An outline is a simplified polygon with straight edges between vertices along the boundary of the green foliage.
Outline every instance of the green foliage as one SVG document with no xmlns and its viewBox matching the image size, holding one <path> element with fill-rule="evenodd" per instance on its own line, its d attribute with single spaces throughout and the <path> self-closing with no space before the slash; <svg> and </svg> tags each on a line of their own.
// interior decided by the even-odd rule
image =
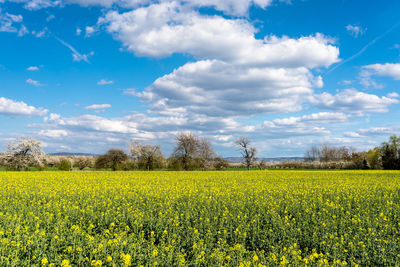
<svg viewBox="0 0 400 267">
<path fill-rule="evenodd" d="M 107 153 L 96 158 L 95 163 L 95 168 L 98 169 L 106 169 L 110 168 L 115 171 L 116 170 L 122 170 L 123 168 L 123 164 L 128 158 L 124 151 L 117 149 L 109 149 Z"/>
<path fill-rule="evenodd" d="M 58 169 L 62 171 L 70 171 L 72 169 L 72 165 L 70 160 L 66 159 L 62 159 L 59 163 L 58 165 Z"/>
<path fill-rule="evenodd" d="M 95 165 L 94 165 L 96 169 L 106 169 L 111 168 L 111 165 L 109 160 L 107 156 L 105 155 L 99 155 L 95 160 Z"/>
<path fill-rule="evenodd" d="M 217 170 L 224 170 L 228 168 L 229 166 L 229 165 L 228 161 L 227 161 L 221 157 L 216 157 L 214 160 L 214 168 Z"/>
<path fill-rule="evenodd" d="M 384 169 L 391 170 L 396 170 L 400 169 L 400 138 L 395 135 L 394 135 L 392 136 L 391 136 L 388 142 L 384 142 L 381 146 L 380 148 L 380 152 L 382 156 L 382 165 Z"/>
</svg>

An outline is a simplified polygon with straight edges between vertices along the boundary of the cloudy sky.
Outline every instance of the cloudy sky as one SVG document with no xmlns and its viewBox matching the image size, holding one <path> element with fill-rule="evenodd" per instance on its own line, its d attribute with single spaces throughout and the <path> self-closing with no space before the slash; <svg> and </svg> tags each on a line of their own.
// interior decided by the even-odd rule
<svg viewBox="0 0 400 267">
<path fill-rule="evenodd" d="M 161 144 L 164 152 L 168 156 L 172 149 L 175 135 L 180 132 L 191 131 L 210 139 L 218 153 L 224 156 L 239 155 L 231 143 L 239 136 L 249 136 L 264 157 L 287 156 L 301 156 L 311 144 L 347 145 L 362 150 L 378 145 L 394 133 L 400 134 L 400 2 L 395 0 L 379 1 L 343 0 L 182 0 L 0 0 L 0 150 L 4 150 L 8 142 L 18 137 L 31 136 L 43 141 L 46 152 L 83 152 L 102 153 L 111 147 L 126 148 L 129 140 L 135 139 L 146 143 Z"/>
</svg>

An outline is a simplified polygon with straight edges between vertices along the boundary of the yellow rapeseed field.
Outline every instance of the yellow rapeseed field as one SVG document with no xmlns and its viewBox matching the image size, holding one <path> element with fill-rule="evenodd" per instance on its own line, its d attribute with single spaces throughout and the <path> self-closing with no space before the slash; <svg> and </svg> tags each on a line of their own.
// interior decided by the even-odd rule
<svg viewBox="0 0 400 267">
<path fill-rule="evenodd" d="M 379 265 L 400 266 L 400 171 L 227 171 L 223 172 L 0 172 L 0 266 L 178 266 L 265 266 L 289 264 L 293 266 L 312 265 L 336 266 L 349 265 L 374 266 Z"/>
</svg>

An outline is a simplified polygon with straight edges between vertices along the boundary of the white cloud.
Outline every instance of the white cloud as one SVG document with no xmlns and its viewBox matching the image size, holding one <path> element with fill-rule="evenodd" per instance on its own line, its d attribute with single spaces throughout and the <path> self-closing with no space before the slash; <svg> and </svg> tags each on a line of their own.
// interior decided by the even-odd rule
<svg viewBox="0 0 400 267">
<path fill-rule="evenodd" d="M 312 114 L 295 117 L 291 117 L 282 119 L 274 119 L 273 122 L 278 125 L 292 125 L 302 123 L 313 124 L 317 124 L 321 125 L 322 124 L 339 123 L 347 121 L 349 117 L 349 115 L 343 113 L 337 112 L 321 112 L 319 113 L 314 113 Z"/>
<path fill-rule="evenodd" d="M 361 84 L 367 88 L 382 89 L 383 85 L 376 82 L 372 77 L 373 76 L 389 77 L 395 80 L 400 80 L 400 64 L 398 63 L 388 63 L 384 64 L 374 64 L 363 66 L 361 70 L 359 75 L 360 81 Z"/>
<path fill-rule="evenodd" d="M 367 65 L 362 67 L 363 75 L 373 76 L 371 75 L 373 75 L 385 77 L 389 77 L 395 80 L 400 80 L 400 63 L 387 63 L 385 64 L 377 64 Z"/>
<path fill-rule="evenodd" d="M 366 31 L 367 29 L 357 25 L 347 25 L 346 28 L 347 31 L 356 38 L 360 35 L 363 35 Z"/>
<path fill-rule="evenodd" d="M 18 32 L 18 36 L 21 37 L 29 33 L 29 30 L 25 27 L 27 26 L 22 25 L 21 26 Z"/>
<path fill-rule="evenodd" d="M 388 136 L 396 133 L 400 131 L 400 127 L 392 126 L 390 127 L 373 127 L 361 129 L 351 132 L 345 132 L 342 134 L 346 137 L 359 138 L 368 138 L 377 137 Z"/>
<path fill-rule="evenodd" d="M 22 15 L 15 15 L 7 13 L 3 13 L 0 7 L 0 32 L 18 32 L 18 30 L 15 25 L 16 24 L 20 24 L 23 20 L 23 19 Z"/>
<path fill-rule="evenodd" d="M 175 2 L 148 6 L 120 14 L 115 11 L 108 12 L 104 18 L 100 19 L 98 23 L 107 25 L 107 31 L 113 34 L 117 39 L 121 40 L 124 46 L 129 50 L 140 56 L 159 57 L 165 57 L 175 53 L 188 53 L 200 59 L 217 59 L 222 61 L 256 66 L 295 67 L 302 66 L 312 68 L 320 66 L 326 67 L 338 61 L 339 50 L 331 44 L 332 40 L 320 34 L 294 39 L 286 37 L 279 38 L 275 36 L 268 36 L 263 40 L 254 38 L 256 30 L 248 21 L 240 19 L 228 19 L 218 16 L 206 16 L 187 9 Z"/>
<path fill-rule="evenodd" d="M 113 81 L 104 79 L 102 79 L 96 83 L 99 85 L 108 85 L 113 84 Z"/>
<path fill-rule="evenodd" d="M 397 92 L 393 92 L 388 94 L 387 93 L 387 97 L 392 98 L 399 98 L 400 96 Z"/>
<path fill-rule="evenodd" d="M 34 80 L 30 78 L 29 77 L 26 81 L 26 83 L 36 86 L 42 86 L 42 84 L 38 81 Z"/>
<path fill-rule="evenodd" d="M 157 0 L 159 1 L 151 0 L 67 0 L 63 1 L 59 0 L 10 0 L 12 1 L 25 3 L 24 8 L 31 10 L 35 10 L 52 7 L 61 6 L 64 4 L 78 4 L 82 6 L 103 6 L 109 8 L 114 5 L 124 8 L 130 8 L 135 9 L 142 6 L 147 6 L 151 4 L 157 3 L 174 2 L 174 0 Z M 246 16 L 250 7 L 255 6 L 265 9 L 272 4 L 273 0 L 220 0 L 216 1 L 212 0 L 182 0 L 181 3 L 189 8 L 209 7 L 221 11 L 227 15 L 240 16 Z M 287 0 L 281 0 L 278 2 L 290 2 Z M 4 0 L 0 0 L 0 2 Z"/>
<path fill-rule="evenodd" d="M 104 132 L 127 133 L 137 133 L 136 124 L 128 123 L 124 121 L 117 119 L 108 119 L 103 117 L 91 115 L 83 115 L 78 117 L 62 118 L 58 116 L 53 115 L 48 118 L 45 118 L 45 122 L 72 129 L 79 130 L 93 131 Z"/>
<path fill-rule="evenodd" d="M 53 7 L 57 6 L 62 2 L 58 0 L 28 0 L 30 1 L 25 1 L 26 3 L 23 7 L 29 10 L 37 10 L 45 8 Z"/>
<path fill-rule="evenodd" d="M 56 18 L 55 17 L 52 13 L 51 15 L 49 15 L 46 19 L 47 23 L 48 22 L 52 20 Z"/>
<path fill-rule="evenodd" d="M 26 69 L 29 71 L 39 71 L 39 67 L 35 66 L 31 66 Z"/>
<path fill-rule="evenodd" d="M 309 101 L 319 108 L 346 112 L 359 115 L 363 115 L 365 113 L 381 113 L 388 112 L 388 107 L 393 104 L 398 104 L 399 100 L 392 98 L 384 96 L 380 97 L 376 95 L 364 93 L 353 89 L 347 89 L 342 91 L 335 95 L 332 95 L 326 92 L 318 95 L 314 95 Z"/>
<path fill-rule="evenodd" d="M 209 16 L 203 15 L 176 2 L 163 2 L 120 14 L 115 11 L 110 11 L 98 23 L 106 25 L 108 31 L 121 41 L 126 48 L 138 55 L 152 57 L 163 57 L 178 53 L 189 53 L 200 60 L 196 62 L 185 64 L 171 73 L 160 78 L 142 92 L 130 91 L 125 92 L 139 97 L 143 100 L 152 102 L 152 111 L 162 115 L 176 115 L 183 112 L 198 113 L 213 116 L 242 116 L 268 113 L 291 112 L 300 110 L 305 99 L 313 94 L 313 88 L 324 86 L 321 76 L 314 76 L 311 69 L 321 67 L 326 67 L 338 61 L 339 49 L 332 44 L 331 39 L 320 34 L 298 38 L 267 36 L 263 39 L 255 39 L 256 30 L 248 21 L 241 19 L 229 19 L 219 16 Z"/>
<path fill-rule="evenodd" d="M 192 63 L 188 63 L 173 72 L 158 79 L 142 93 L 136 94 L 144 100 L 151 101 L 154 112 L 162 112 L 180 108 L 182 112 L 190 112 L 218 116 L 224 115 L 237 116 L 252 115 L 266 113 L 273 113 L 292 112 L 300 110 L 302 102 L 314 93 L 312 89 L 314 78 L 307 68 L 286 69 L 282 68 L 250 68 L 228 64 L 220 61 L 205 60 Z"/>
<path fill-rule="evenodd" d="M 344 131 L 343 136 L 353 138 L 364 138 L 366 137 L 356 132 L 345 132 Z"/>
<path fill-rule="evenodd" d="M 86 26 L 85 29 L 85 37 L 89 37 L 93 35 L 97 30 L 95 27 L 90 26 Z"/>
<path fill-rule="evenodd" d="M 68 136 L 68 132 L 64 130 L 57 129 L 53 130 L 52 129 L 48 129 L 46 130 L 40 130 L 38 134 L 42 136 L 44 136 L 52 138 L 58 138 Z"/>
<path fill-rule="evenodd" d="M 400 127 L 370 127 L 372 128 L 361 129 L 357 131 L 359 133 L 366 136 L 378 136 L 387 135 L 391 135 L 398 132 L 400 129 Z"/>
<path fill-rule="evenodd" d="M 34 37 L 40 38 L 44 37 L 49 31 L 47 27 L 44 28 L 40 31 L 39 32 L 35 31 L 32 31 L 32 34 L 36 36 Z"/>
<path fill-rule="evenodd" d="M 37 108 L 32 106 L 28 106 L 27 104 L 23 102 L 19 102 L 9 99 L 2 97 L 0 97 L 0 114 L 5 115 L 12 116 L 16 116 L 20 115 L 23 116 L 41 116 L 45 115 L 48 111 L 48 110 L 41 108 Z"/>
<path fill-rule="evenodd" d="M 220 0 L 216 1 L 212 0 L 182 0 L 181 3 L 188 7 L 194 8 L 197 7 L 211 7 L 230 15 L 241 16 L 246 15 L 249 9 L 252 5 L 260 7 L 264 9 L 272 4 L 273 0 Z M 158 1 L 146 0 L 68 0 L 67 2 L 73 3 L 77 3 L 84 6 L 95 5 L 99 5 L 107 7 L 111 7 L 113 4 L 118 5 L 122 7 L 129 8 L 135 8 L 159 2 L 161 3 L 174 2 L 170 0 L 162 0 Z"/>
<path fill-rule="evenodd" d="M 76 34 L 78 37 L 81 33 L 83 31 L 79 28 L 77 28 L 76 30 Z"/>
<path fill-rule="evenodd" d="M 109 104 L 94 104 L 92 105 L 86 106 L 85 109 L 88 110 L 93 110 L 102 109 L 111 108 L 111 105 Z"/>
</svg>

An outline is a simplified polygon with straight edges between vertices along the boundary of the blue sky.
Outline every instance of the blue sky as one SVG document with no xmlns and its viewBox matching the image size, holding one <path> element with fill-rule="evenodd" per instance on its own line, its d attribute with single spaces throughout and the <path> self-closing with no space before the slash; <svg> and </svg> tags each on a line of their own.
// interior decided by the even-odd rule
<svg viewBox="0 0 400 267">
<path fill-rule="evenodd" d="M 0 150 L 4 150 L 9 142 L 19 137 L 32 136 L 42 141 L 46 152 L 83 152 L 102 153 L 112 147 L 126 149 L 130 140 L 138 140 L 144 143 L 161 144 L 165 155 L 170 155 L 176 133 L 190 131 L 210 139 L 218 153 L 224 156 L 234 156 L 238 154 L 232 143 L 239 136 L 248 136 L 264 157 L 287 156 L 301 156 L 310 145 L 326 144 L 351 146 L 359 150 L 373 148 L 393 134 L 400 134 L 400 89 L 400 3 L 396 1 L 378 1 L 298 0 L 287 1 L 277 0 L 188 0 L 182 1 L 160 0 L 0 0 L 0 124 Z"/>
</svg>

